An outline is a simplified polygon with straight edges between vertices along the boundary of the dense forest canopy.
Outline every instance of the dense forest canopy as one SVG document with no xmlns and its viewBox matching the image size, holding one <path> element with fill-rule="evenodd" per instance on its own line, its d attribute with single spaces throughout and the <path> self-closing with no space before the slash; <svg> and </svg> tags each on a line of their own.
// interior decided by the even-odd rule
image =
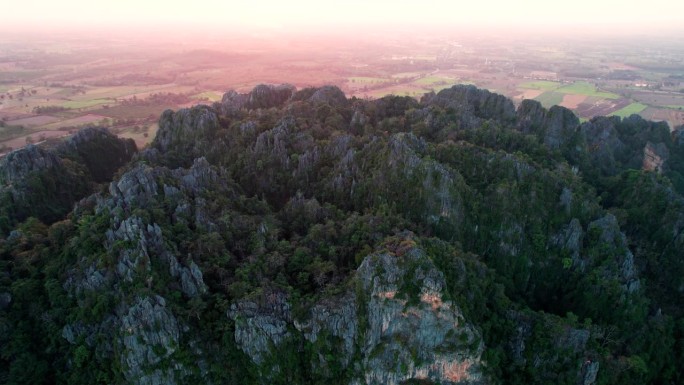
<svg viewBox="0 0 684 385">
<path fill-rule="evenodd" d="M 598 117 L 583 123 L 565 107 L 546 108 L 528 99 L 518 107 L 501 95 L 461 84 L 420 99 L 392 96 L 374 100 L 349 99 L 335 86 L 297 90 L 291 86 L 260 85 L 247 95 L 230 91 L 215 105 L 163 112 L 153 144 L 137 153 L 134 145 L 99 129 L 86 129 L 57 147 L 30 147 L 13 152 L 0 162 L 0 384 L 92 383 L 397 384 L 677 384 L 684 381 L 684 258 L 684 131 L 638 117 Z"/>
</svg>

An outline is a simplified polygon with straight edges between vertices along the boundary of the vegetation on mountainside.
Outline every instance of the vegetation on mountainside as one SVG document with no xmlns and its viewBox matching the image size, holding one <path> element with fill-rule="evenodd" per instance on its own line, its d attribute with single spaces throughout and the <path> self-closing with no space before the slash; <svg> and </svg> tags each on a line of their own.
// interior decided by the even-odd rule
<svg viewBox="0 0 684 385">
<path fill-rule="evenodd" d="M 162 115 L 156 141 L 115 176 L 112 187 L 78 203 L 72 214 L 41 215 L 6 199 L 1 204 L 7 236 L 0 243 L 0 383 L 126 383 L 137 368 L 122 347 L 139 346 L 148 336 L 147 332 L 107 329 L 117 318 L 128 318 L 141 298 L 159 296 L 165 300 L 163 309 L 186 328 L 179 337 L 155 346 L 148 355 L 160 358 L 149 366 L 141 366 L 140 375 L 188 381 L 258 383 L 267 375 L 270 383 L 347 383 L 359 374 L 338 360 L 334 335 L 312 343 L 295 332 L 258 366 L 236 344 L 235 321 L 226 315 L 240 299 L 266 303 L 269 292 L 285 293 L 296 319 L 322 298 L 333 298 L 356 284 L 354 273 L 367 255 L 383 251 L 398 256 L 411 247 L 420 247 L 445 277 L 447 295 L 483 336 L 486 373 L 493 384 L 574 384 L 584 380 L 594 361 L 600 363 L 595 384 L 676 384 L 684 380 L 684 315 L 682 291 L 684 264 L 678 252 L 684 245 L 684 146 L 673 140 L 666 126 L 633 117 L 596 119 L 557 135 L 555 122 L 539 120 L 531 130 L 520 129 L 523 116 L 511 117 L 507 100 L 469 87 L 456 87 L 418 102 L 408 97 L 387 97 L 374 101 L 347 99 L 332 87 L 298 90 L 283 104 L 264 87 L 259 95 Z M 112 170 L 86 166 L 96 160 L 90 150 L 65 156 L 64 162 L 81 168 L 80 184 L 112 179 Z M 35 200 L 62 208 L 63 174 L 43 174 Z M 641 170 L 646 143 L 663 143 L 669 154 L 662 173 Z M 199 267 L 202 283 L 172 272 L 176 264 L 179 271 Z M 410 304 L 420 289 L 407 283 L 400 291 Z M 311 363 L 324 361 L 321 371 L 310 371 Z M 561 138 L 559 146 L 549 145 L 552 134 Z M 256 101 L 271 108 L 245 108 Z M 272 363 L 281 370 L 263 374 Z M 158 324 L 177 322 L 159 317 Z"/>
</svg>

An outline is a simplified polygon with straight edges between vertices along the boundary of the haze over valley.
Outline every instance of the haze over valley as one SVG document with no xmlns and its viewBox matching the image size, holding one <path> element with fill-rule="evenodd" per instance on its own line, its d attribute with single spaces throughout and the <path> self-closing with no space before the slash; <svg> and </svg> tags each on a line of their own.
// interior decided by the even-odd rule
<svg viewBox="0 0 684 385">
<path fill-rule="evenodd" d="M 247 385 L 684 385 L 684 42 L 684 2 L 653 0 L 645 4 L 614 0 L 453 2 L 444 0 L 254 1 L 22 0 L 0 5 L 0 384 L 137 385 L 228 384 Z"/>
<path fill-rule="evenodd" d="M 8 27 L 0 39 L 0 120 L 0 151 L 5 152 L 27 144 L 65 135 L 88 125 L 106 126 L 122 137 L 133 138 L 140 148 L 154 137 L 158 115 L 165 109 L 217 102 L 226 90 L 248 91 L 258 84 L 288 83 L 300 88 L 330 84 L 340 87 L 350 98 L 373 99 L 390 94 L 411 96 L 418 100 L 425 94 L 460 84 L 471 84 L 510 97 L 517 105 L 526 98 L 540 101 L 544 106 L 561 105 L 571 109 L 584 121 L 600 115 L 628 116 L 635 113 L 647 119 L 667 122 L 671 129 L 684 123 L 684 45 L 680 34 L 668 30 L 620 32 L 588 25 L 575 30 L 566 26 L 551 28 L 534 27 L 509 29 L 499 26 L 438 25 L 434 26 L 408 24 L 407 28 L 381 24 L 377 26 L 334 24 L 334 28 L 247 27 L 191 29 L 137 26 L 115 31 L 100 27 L 42 28 Z"/>
</svg>

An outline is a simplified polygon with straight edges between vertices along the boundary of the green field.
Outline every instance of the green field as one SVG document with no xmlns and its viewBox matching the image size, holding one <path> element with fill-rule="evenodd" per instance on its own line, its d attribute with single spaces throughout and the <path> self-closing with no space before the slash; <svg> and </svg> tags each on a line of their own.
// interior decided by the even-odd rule
<svg viewBox="0 0 684 385">
<path fill-rule="evenodd" d="M 684 110 L 684 105 L 667 105 L 663 107 L 665 107 L 669 109 L 680 110 Z"/>
<path fill-rule="evenodd" d="M 388 79 L 372 77 L 352 77 L 348 78 L 349 82 L 353 83 L 378 84 L 388 82 Z"/>
<path fill-rule="evenodd" d="M 596 87 L 592 84 L 587 82 L 576 82 L 571 85 L 562 86 L 554 91 L 565 94 L 574 94 L 583 95 L 601 98 L 606 99 L 619 99 L 621 96 L 611 93 L 598 91 Z"/>
<path fill-rule="evenodd" d="M 648 106 L 645 105 L 640 103 L 632 103 L 625 107 L 616 111 L 612 112 L 610 115 L 623 117 L 627 117 L 633 114 L 637 114 L 641 112 L 647 108 Z"/>
<path fill-rule="evenodd" d="M 404 72 L 400 73 L 394 74 L 393 73 L 392 78 L 400 78 L 398 79 L 405 78 L 411 78 L 416 77 L 421 75 L 421 73 L 419 72 Z"/>
<path fill-rule="evenodd" d="M 207 99 L 212 102 L 218 101 L 222 101 L 221 100 L 223 96 L 221 93 L 213 91 L 208 91 L 193 95 L 192 94 L 192 98 L 198 100 Z"/>
<path fill-rule="evenodd" d="M 552 91 L 557 89 L 562 86 L 559 82 L 545 81 L 535 81 L 533 82 L 528 82 L 520 84 L 519 87 L 523 88 L 541 90 L 548 91 Z"/>
<path fill-rule="evenodd" d="M 534 99 L 540 102 L 545 108 L 549 108 L 555 105 L 559 105 L 562 101 L 564 95 L 554 92 L 549 91 L 542 94 L 538 96 Z"/>
<path fill-rule="evenodd" d="M 440 84 L 450 84 L 454 82 L 454 79 L 447 78 L 434 76 L 428 76 L 419 79 L 414 82 L 415 84 L 433 86 L 431 85 Z"/>
<path fill-rule="evenodd" d="M 63 107 L 72 109 L 85 108 L 106 104 L 113 104 L 113 100 L 103 99 L 88 99 L 84 100 L 72 100 L 61 103 Z"/>
<path fill-rule="evenodd" d="M 118 105 L 116 106 L 112 106 L 106 109 L 91 110 L 89 113 L 110 117 L 116 119 L 127 119 L 131 118 L 136 119 L 146 119 L 152 116 L 156 120 L 165 109 L 169 108 L 169 106 L 161 106 L 157 105 L 147 106 L 142 105 L 124 106 Z"/>
</svg>

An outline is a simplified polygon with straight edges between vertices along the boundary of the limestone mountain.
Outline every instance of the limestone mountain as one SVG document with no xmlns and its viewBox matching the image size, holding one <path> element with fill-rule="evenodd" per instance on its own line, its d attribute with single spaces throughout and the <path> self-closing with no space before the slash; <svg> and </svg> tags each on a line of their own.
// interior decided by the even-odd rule
<svg viewBox="0 0 684 385">
<path fill-rule="evenodd" d="M 349 99 L 335 86 L 297 90 L 289 85 L 260 85 L 247 95 L 231 91 L 213 105 L 163 112 L 155 141 L 140 152 L 102 130 L 85 130 L 54 150 L 34 146 L 9 154 L 0 164 L 6 235 L 0 242 L 0 383 L 215 384 L 673 384 L 684 382 L 681 362 L 684 358 L 684 263 L 680 251 L 684 245 L 684 147 L 679 130 L 671 134 L 666 125 L 637 118 L 600 117 L 583 123 L 568 109 L 525 101 L 517 108 L 506 97 L 470 86 L 455 86 L 420 99 L 390 96 L 375 100 Z M 35 204 L 44 200 L 57 209 L 45 217 Z M 108 154 L 105 162 L 92 153 Z"/>
</svg>

